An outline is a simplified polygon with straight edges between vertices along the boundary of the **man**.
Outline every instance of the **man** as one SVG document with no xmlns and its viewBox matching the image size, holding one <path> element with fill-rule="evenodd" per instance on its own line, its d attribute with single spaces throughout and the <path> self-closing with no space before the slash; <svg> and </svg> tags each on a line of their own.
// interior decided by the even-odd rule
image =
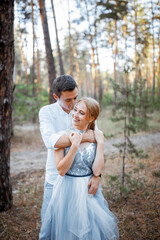
<svg viewBox="0 0 160 240">
<path fill-rule="evenodd" d="M 58 175 L 58 172 L 55 165 L 54 154 L 54 148 L 64 148 L 70 145 L 70 141 L 68 136 L 60 134 L 60 132 L 71 128 L 72 124 L 71 111 L 76 103 L 78 95 L 78 89 L 77 85 L 75 81 L 71 76 L 67 75 L 61 75 L 53 81 L 53 95 L 57 102 L 43 107 L 41 108 L 39 113 L 40 129 L 43 140 L 48 150 L 47 160 L 46 165 L 46 171 L 44 189 L 43 202 L 41 212 L 41 221 L 43 222 L 46 210 L 52 194 L 52 189 L 54 192 L 54 183 Z M 99 185 L 100 177 L 93 176 L 90 180 L 89 185 L 89 194 L 93 194 L 95 195 L 98 189 Z M 95 142 L 94 134 L 92 130 L 90 130 L 83 134 L 82 142 Z"/>
</svg>

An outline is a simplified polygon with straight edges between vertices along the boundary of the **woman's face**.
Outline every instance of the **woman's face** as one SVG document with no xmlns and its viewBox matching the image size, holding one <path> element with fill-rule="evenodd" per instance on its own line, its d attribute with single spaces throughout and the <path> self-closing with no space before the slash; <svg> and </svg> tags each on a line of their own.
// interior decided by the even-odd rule
<svg viewBox="0 0 160 240">
<path fill-rule="evenodd" d="M 73 108 L 72 115 L 72 120 L 73 126 L 74 126 L 79 130 L 83 130 L 83 131 L 87 130 L 87 128 L 89 124 L 89 123 L 94 119 L 89 117 L 89 112 L 87 107 L 84 101 L 81 101 L 76 104 L 77 105 Z"/>
</svg>

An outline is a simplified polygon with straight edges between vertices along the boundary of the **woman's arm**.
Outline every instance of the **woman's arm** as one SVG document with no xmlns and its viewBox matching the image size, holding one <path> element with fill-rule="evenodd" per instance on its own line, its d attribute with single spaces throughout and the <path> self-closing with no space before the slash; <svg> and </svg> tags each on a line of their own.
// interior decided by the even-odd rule
<svg viewBox="0 0 160 240">
<path fill-rule="evenodd" d="M 82 138 L 82 134 L 78 133 L 72 133 L 69 137 L 71 144 L 71 146 L 67 154 L 64 157 L 64 149 L 55 150 L 54 152 L 55 156 L 55 160 L 56 166 L 58 171 L 61 176 L 64 176 L 65 174 L 70 168 L 73 162 Z"/>
<path fill-rule="evenodd" d="M 104 167 L 104 139 L 103 132 L 99 130 L 98 130 L 96 131 L 95 132 L 95 137 L 97 144 L 96 152 L 96 156 L 92 166 L 92 170 L 94 175 L 97 176 L 99 176 Z"/>
</svg>

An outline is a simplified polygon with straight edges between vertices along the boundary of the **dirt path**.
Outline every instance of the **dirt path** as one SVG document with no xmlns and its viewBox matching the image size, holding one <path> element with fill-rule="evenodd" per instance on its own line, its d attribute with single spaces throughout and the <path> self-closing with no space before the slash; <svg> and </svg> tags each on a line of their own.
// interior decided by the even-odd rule
<svg viewBox="0 0 160 240">
<path fill-rule="evenodd" d="M 40 135 L 38 125 L 28 124 L 27 125 L 23 125 L 14 127 L 15 135 L 12 140 L 11 143 L 11 174 L 18 174 L 18 173 L 32 170 L 37 169 L 41 169 L 45 168 L 45 164 L 47 155 L 47 152 Z M 137 147 L 138 148 L 145 150 L 147 150 L 147 148 L 150 148 L 155 145 L 159 145 L 160 143 L 160 132 L 155 132 L 157 133 L 147 133 L 142 135 L 134 136 L 131 138 L 133 142 Z M 118 154 L 119 150 L 113 145 L 123 142 L 123 138 L 119 138 L 117 139 L 109 139 L 105 141 L 105 148 L 104 152 L 107 158 Z"/>
<path fill-rule="evenodd" d="M 143 149 L 145 151 L 149 148 L 150 148 L 155 145 L 159 145 L 160 143 L 160 132 L 155 132 L 157 133 L 148 133 L 140 135 L 134 136 L 130 138 L 133 144 L 135 144 L 136 148 L 139 149 Z M 113 145 L 117 144 L 122 143 L 124 142 L 123 138 L 120 138 L 116 139 L 110 139 L 105 141 L 105 147 L 104 152 L 106 156 L 112 156 L 114 154 L 118 154 L 119 152 L 118 148 Z"/>
</svg>

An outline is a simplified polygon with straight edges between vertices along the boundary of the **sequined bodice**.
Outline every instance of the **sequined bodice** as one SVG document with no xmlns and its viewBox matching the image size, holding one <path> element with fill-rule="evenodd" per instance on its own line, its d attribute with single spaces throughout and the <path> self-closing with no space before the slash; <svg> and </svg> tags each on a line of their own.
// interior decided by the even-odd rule
<svg viewBox="0 0 160 240">
<path fill-rule="evenodd" d="M 67 174 L 79 176 L 88 175 L 92 173 L 92 165 L 95 157 L 96 149 L 96 145 L 95 143 L 91 143 L 82 151 L 79 149 L 78 149 L 75 157 L 71 167 L 68 171 Z M 66 149 L 65 147 L 65 155 L 66 155 L 70 148 L 71 147 L 67 147 Z"/>
</svg>

